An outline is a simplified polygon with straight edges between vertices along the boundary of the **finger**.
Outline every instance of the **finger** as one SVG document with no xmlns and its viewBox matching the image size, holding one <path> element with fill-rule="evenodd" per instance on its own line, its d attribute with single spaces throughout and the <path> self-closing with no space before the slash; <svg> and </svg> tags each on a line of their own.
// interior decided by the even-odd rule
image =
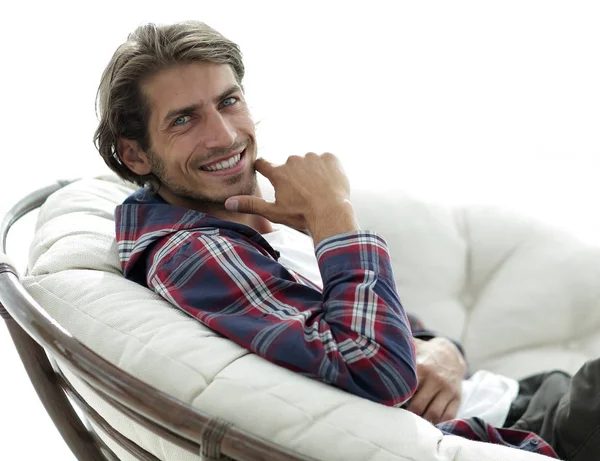
<svg viewBox="0 0 600 461">
<path fill-rule="evenodd" d="M 276 167 L 277 166 L 262 158 L 257 158 L 254 163 L 254 167 L 256 171 L 257 171 L 264 176 L 268 178 L 271 178 Z"/>
<path fill-rule="evenodd" d="M 460 399 L 456 398 L 452 400 L 451 400 L 444 411 L 444 412 L 441 418 L 441 421 L 447 421 L 455 419 L 457 415 L 458 409 L 460 405 Z"/>
<path fill-rule="evenodd" d="M 410 411 L 420 416 L 422 416 L 431 402 L 440 390 L 433 379 L 426 379 L 418 386 L 417 390 L 409 402 L 406 408 Z"/>
<path fill-rule="evenodd" d="M 422 417 L 427 420 L 434 424 L 437 424 L 442 421 L 442 419 L 445 410 L 451 402 L 452 398 L 450 393 L 446 392 L 439 392 L 430 402 Z"/>
<path fill-rule="evenodd" d="M 228 210 L 243 213 L 259 215 L 268 219 L 273 218 L 275 204 L 258 197 L 245 195 L 243 196 L 233 196 L 228 198 L 225 203 L 225 208 Z"/>
</svg>

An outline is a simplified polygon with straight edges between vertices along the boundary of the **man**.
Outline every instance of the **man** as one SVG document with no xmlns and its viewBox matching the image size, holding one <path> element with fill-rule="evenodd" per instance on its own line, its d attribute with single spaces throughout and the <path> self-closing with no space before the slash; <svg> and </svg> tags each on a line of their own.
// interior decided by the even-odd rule
<svg viewBox="0 0 600 461">
<path fill-rule="evenodd" d="M 107 164 L 123 178 L 144 186 L 116 209 L 117 237 L 124 276 L 150 288 L 209 327 L 272 362 L 382 404 L 406 408 L 437 424 L 443 432 L 573 460 L 587 460 L 599 446 L 598 437 L 593 436 L 600 413 L 579 408 L 599 381 L 596 367 L 585 367 L 574 379 L 572 392 L 561 386 L 567 376 L 550 374 L 522 383 L 525 392 L 510 400 L 500 420 L 514 429 L 489 427 L 481 418 L 456 419 L 466 365 L 459 349 L 447 339 L 436 337 L 404 312 L 398 296 L 385 240 L 378 233 L 360 230 L 350 199 L 350 185 L 337 158 L 331 154 L 292 156 L 280 167 L 257 157 L 254 124 L 245 101 L 242 83 L 244 68 L 238 46 L 202 23 L 190 22 L 161 27 L 150 25 L 139 27 L 115 53 L 103 75 L 99 90 L 100 123 L 94 141 Z M 277 198 L 273 204 L 263 200 L 256 181 L 257 170 L 273 184 Z M 517 429 L 533 422 L 530 426 L 549 440 L 553 447 L 534 434 Z"/>
</svg>

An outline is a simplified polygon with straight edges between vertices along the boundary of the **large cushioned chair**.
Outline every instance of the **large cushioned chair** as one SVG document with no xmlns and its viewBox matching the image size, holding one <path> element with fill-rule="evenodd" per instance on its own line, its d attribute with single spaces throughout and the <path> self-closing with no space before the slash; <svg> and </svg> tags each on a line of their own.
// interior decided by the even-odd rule
<svg viewBox="0 0 600 461">
<path fill-rule="evenodd" d="M 122 278 L 114 233 L 114 210 L 135 188 L 111 176 L 75 181 L 50 195 L 40 210 L 29 257 L 27 274 L 21 277 L 30 304 L 19 303 L 11 262 L 0 265 L 0 299 L 8 312 L 7 321 L 19 323 L 10 331 L 20 341 L 30 336 L 43 345 L 51 357 L 52 371 L 63 388 L 87 410 L 87 433 L 63 431 L 63 435 L 80 459 L 136 459 L 186 460 L 209 459 L 382 460 L 423 461 L 540 460 L 548 458 L 499 446 L 443 435 L 426 421 L 406 411 L 376 404 L 271 364 L 213 332 L 145 288 Z M 472 370 L 487 369 L 518 379 L 543 370 L 562 369 L 572 373 L 586 360 L 598 355 L 600 348 L 600 249 L 583 244 L 572 237 L 510 213 L 483 207 L 450 209 L 423 202 L 400 193 L 355 190 L 352 198 L 362 229 L 376 230 L 388 240 L 400 296 L 406 309 L 418 315 L 428 327 L 463 343 Z M 86 440 L 87 448 L 78 447 L 77 434 Z"/>
</svg>

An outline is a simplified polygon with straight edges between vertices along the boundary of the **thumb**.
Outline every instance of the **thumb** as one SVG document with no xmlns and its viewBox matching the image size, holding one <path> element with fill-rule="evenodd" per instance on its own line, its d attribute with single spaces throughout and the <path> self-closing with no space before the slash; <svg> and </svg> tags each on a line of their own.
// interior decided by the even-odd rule
<svg viewBox="0 0 600 461">
<path fill-rule="evenodd" d="M 272 214 L 275 204 L 258 197 L 246 195 L 242 196 L 233 196 L 228 198 L 225 203 L 225 208 L 230 211 L 243 213 L 260 215 L 267 218 Z"/>
</svg>

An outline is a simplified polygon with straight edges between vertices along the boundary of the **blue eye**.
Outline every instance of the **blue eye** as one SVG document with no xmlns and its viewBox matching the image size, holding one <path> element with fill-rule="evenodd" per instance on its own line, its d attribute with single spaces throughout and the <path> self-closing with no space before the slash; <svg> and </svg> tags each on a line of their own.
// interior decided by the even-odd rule
<svg viewBox="0 0 600 461">
<path fill-rule="evenodd" d="M 225 107 L 230 106 L 236 103 L 238 99 L 235 97 L 229 97 L 225 99 L 224 99 L 221 105 Z"/>
<path fill-rule="evenodd" d="M 183 116 L 181 116 L 175 119 L 173 123 L 173 126 L 179 126 L 183 125 L 188 122 L 191 118 L 191 116 L 187 115 Z"/>
</svg>

